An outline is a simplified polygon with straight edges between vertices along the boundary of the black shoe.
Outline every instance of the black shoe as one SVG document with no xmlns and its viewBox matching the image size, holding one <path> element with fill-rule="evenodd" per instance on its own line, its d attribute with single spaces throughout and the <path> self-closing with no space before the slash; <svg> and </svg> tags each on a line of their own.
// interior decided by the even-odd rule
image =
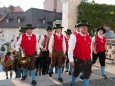
<svg viewBox="0 0 115 86">
<path fill-rule="evenodd" d="M 52 73 L 49 73 L 49 76 L 52 77 Z"/>
<path fill-rule="evenodd" d="M 22 80 L 25 80 L 27 77 L 28 76 L 24 76 L 23 75 Z"/>
<path fill-rule="evenodd" d="M 75 86 L 75 84 L 71 84 L 70 86 Z"/>
<path fill-rule="evenodd" d="M 37 76 L 37 73 L 34 75 Z"/>
<path fill-rule="evenodd" d="M 39 75 L 41 75 L 40 73 Z"/>
<path fill-rule="evenodd" d="M 67 72 L 68 72 L 68 70 L 64 71 Z"/>
<path fill-rule="evenodd" d="M 8 79 L 8 78 L 9 77 L 5 78 Z"/>
<path fill-rule="evenodd" d="M 42 75 L 45 75 L 45 73 L 42 73 Z"/>
<path fill-rule="evenodd" d="M 63 82 L 63 79 L 62 78 L 58 78 L 58 81 Z"/>
<path fill-rule="evenodd" d="M 33 80 L 31 84 L 34 85 L 38 84 L 37 83 L 36 80 Z"/>
<path fill-rule="evenodd" d="M 69 72 L 69 75 L 71 75 L 71 72 Z"/>
<path fill-rule="evenodd" d="M 103 79 L 107 79 L 107 76 L 105 75 L 102 76 Z"/>
<path fill-rule="evenodd" d="M 83 76 L 80 76 L 80 79 L 83 80 Z"/>
</svg>

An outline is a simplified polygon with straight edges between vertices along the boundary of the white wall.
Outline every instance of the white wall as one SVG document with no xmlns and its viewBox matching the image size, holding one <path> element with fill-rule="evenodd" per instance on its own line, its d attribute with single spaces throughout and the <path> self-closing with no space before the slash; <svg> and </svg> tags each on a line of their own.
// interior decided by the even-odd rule
<svg viewBox="0 0 115 86">
<path fill-rule="evenodd" d="M 81 0 L 62 0 L 62 24 L 64 27 L 64 31 L 69 28 L 70 29 L 73 31 L 75 31 L 75 26 L 77 22 L 77 15 L 78 17 L 77 10 L 77 6 L 80 4 Z"/>
<path fill-rule="evenodd" d="M 44 4 L 44 9 L 46 10 L 53 11 L 54 9 L 54 0 L 45 0 L 43 4 Z M 57 7 L 56 12 L 60 12 L 58 13 L 62 12 L 62 7 L 61 0 L 57 0 L 57 2 L 56 9 Z"/>
<path fill-rule="evenodd" d="M 53 11 L 54 7 L 54 0 L 45 0 L 43 4 L 44 4 L 44 9 L 46 10 Z"/>
<path fill-rule="evenodd" d="M 19 34 L 19 29 L 17 28 L 0 28 L 0 32 L 2 30 L 5 32 L 1 33 L 0 34 L 0 54 L 1 52 L 1 47 L 4 43 L 11 42 L 11 41 L 13 38 L 18 36 Z M 45 33 L 45 29 L 43 29 L 37 28 L 33 30 L 33 34 L 34 33 L 38 35 L 43 35 Z M 5 47 L 7 51 L 7 47 L 5 45 Z"/>
</svg>

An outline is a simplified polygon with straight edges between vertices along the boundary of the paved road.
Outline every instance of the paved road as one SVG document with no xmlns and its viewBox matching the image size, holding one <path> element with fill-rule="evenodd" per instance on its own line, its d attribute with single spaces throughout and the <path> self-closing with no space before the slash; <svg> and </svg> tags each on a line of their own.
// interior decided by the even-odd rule
<svg viewBox="0 0 115 86">
<path fill-rule="evenodd" d="M 115 86 L 115 66 L 111 65 L 107 65 L 106 68 L 106 74 L 108 77 L 108 79 L 106 80 L 102 79 L 101 76 L 101 72 L 99 68 L 93 68 L 92 74 L 90 78 L 90 86 Z M 69 84 L 71 80 L 71 75 L 70 77 L 67 73 L 63 73 L 63 78 L 64 82 L 62 83 L 58 82 L 57 78 L 57 74 L 55 74 L 54 73 L 53 78 L 51 78 L 47 75 L 38 76 L 36 77 L 38 84 L 35 86 L 70 86 L 70 84 Z M 13 74 L 13 79 L 9 80 L 11 79 L 5 80 L 6 76 L 5 78 L 5 74 L 4 72 L 0 72 L 0 86 L 31 86 L 31 79 L 29 76 L 25 81 L 21 81 L 21 79 L 15 79 L 14 76 L 15 78 L 15 73 L 13 73 L 14 75 Z M 79 78 L 75 80 L 78 81 L 76 85 L 77 86 L 82 86 L 82 83 L 80 79 Z"/>
</svg>

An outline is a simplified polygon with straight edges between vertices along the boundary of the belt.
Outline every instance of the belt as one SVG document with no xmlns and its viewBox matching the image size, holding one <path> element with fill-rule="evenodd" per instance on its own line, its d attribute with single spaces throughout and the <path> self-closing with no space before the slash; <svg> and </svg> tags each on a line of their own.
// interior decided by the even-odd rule
<svg viewBox="0 0 115 86">
<path fill-rule="evenodd" d="M 75 56 L 74 61 L 77 62 L 77 61 L 82 63 L 86 65 L 87 62 L 92 61 L 87 59 L 86 60 L 82 60 L 76 57 Z"/>
</svg>

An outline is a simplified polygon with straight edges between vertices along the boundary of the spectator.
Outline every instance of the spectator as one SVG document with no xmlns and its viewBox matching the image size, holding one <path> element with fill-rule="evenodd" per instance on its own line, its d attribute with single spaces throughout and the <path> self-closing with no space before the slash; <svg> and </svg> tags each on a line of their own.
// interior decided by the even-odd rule
<svg viewBox="0 0 115 86">
<path fill-rule="evenodd" d="M 106 31 L 105 36 L 107 39 L 114 38 L 115 38 L 115 34 L 111 29 L 110 31 L 110 27 L 104 26 L 103 26 Z"/>
</svg>

